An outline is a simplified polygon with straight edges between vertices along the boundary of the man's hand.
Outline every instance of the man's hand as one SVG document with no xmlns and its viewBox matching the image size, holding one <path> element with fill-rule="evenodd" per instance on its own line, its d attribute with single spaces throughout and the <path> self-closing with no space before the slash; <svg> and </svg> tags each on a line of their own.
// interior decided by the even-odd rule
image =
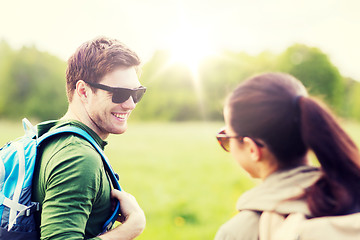
<svg viewBox="0 0 360 240">
<path fill-rule="evenodd" d="M 111 197 L 118 199 L 120 203 L 121 216 L 118 219 L 122 224 L 110 231 L 98 237 L 104 240 L 128 240 L 133 239 L 142 233 L 145 227 L 146 223 L 145 215 L 143 211 L 138 204 L 134 196 L 126 192 L 113 189 L 111 193 Z"/>
<path fill-rule="evenodd" d="M 118 217 L 118 221 L 124 224 L 126 220 L 131 217 L 137 217 L 139 221 L 143 220 L 145 224 L 145 216 L 143 211 L 138 204 L 134 196 L 126 192 L 113 189 L 111 193 L 111 197 L 118 199 L 120 203 L 121 216 Z"/>
</svg>

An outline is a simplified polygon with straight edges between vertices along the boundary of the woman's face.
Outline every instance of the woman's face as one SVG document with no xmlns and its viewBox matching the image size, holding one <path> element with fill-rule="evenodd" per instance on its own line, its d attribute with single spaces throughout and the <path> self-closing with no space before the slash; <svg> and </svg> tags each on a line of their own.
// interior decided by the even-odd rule
<svg viewBox="0 0 360 240">
<path fill-rule="evenodd" d="M 253 177 L 257 177 L 257 173 L 256 166 L 255 162 L 251 160 L 249 149 L 246 145 L 246 143 L 241 142 L 236 138 L 230 138 L 229 141 L 230 148 L 230 152 L 232 156 L 241 167 L 246 171 Z M 234 132 L 234 131 L 230 123 L 231 116 L 231 112 L 229 108 L 230 107 L 225 107 L 224 110 L 225 130 L 227 135 L 230 136 L 237 136 L 238 134 Z"/>
</svg>

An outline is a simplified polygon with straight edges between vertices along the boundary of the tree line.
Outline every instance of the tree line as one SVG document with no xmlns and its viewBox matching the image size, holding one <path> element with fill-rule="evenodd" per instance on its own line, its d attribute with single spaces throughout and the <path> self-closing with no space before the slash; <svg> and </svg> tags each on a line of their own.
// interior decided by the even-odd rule
<svg viewBox="0 0 360 240">
<path fill-rule="evenodd" d="M 294 44 L 278 55 L 266 51 L 257 55 L 250 55 L 245 52 L 237 52 L 225 51 L 218 55 L 206 58 L 199 66 L 197 72 L 193 72 L 184 64 L 169 64 L 171 56 L 168 51 L 157 51 L 150 60 L 143 65 L 141 77 L 141 83 L 148 88 L 143 99 L 132 114 L 131 118 L 135 120 L 152 121 L 222 120 L 222 108 L 226 97 L 240 82 L 253 75 L 264 72 L 275 71 L 287 72 L 293 75 L 303 82 L 311 94 L 316 95 L 329 105 L 334 112 L 343 117 L 360 120 L 360 82 L 350 78 L 342 76 L 326 54 L 319 49 L 301 44 Z M 23 117 L 34 118 L 40 120 L 57 119 L 65 113 L 67 105 L 65 89 L 65 76 L 66 62 L 48 53 L 39 51 L 34 46 L 22 48 L 18 50 L 12 49 L 6 41 L 2 40 L 0 44 L 0 118 L 18 119 Z"/>
</svg>

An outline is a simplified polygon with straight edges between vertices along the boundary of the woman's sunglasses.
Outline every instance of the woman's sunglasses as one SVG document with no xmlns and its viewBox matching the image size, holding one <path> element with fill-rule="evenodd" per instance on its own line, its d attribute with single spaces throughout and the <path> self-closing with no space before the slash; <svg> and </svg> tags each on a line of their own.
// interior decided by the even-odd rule
<svg viewBox="0 0 360 240">
<path fill-rule="evenodd" d="M 141 86 L 138 88 L 133 89 L 123 88 L 112 87 L 101 84 L 89 82 L 85 81 L 85 83 L 95 88 L 104 90 L 112 93 L 112 102 L 117 104 L 122 103 L 126 101 L 130 98 L 130 95 L 133 99 L 134 103 L 138 103 L 141 99 L 146 91 L 146 87 Z"/>
<path fill-rule="evenodd" d="M 225 129 L 222 129 L 216 136 L 217 140 L 220 145 L 226 152 L 230 152 L 230 140 L 231 138 L 235 138 L 239 140 L 241 143 L 243 140 L 244 136 L 231 136 L 227 135 Z M 257 145 L 260 147 L 264 147 L 264 145 L 256 140 L 252 139 L 255 143 Z"/>
</svg>

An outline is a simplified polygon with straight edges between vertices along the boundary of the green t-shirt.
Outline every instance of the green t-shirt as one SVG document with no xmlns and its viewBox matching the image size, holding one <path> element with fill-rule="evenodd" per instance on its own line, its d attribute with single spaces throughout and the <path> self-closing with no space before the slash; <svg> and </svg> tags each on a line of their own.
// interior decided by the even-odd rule
<svg viewBox="0 0 360 240">
<path fill-rule="evenodd" d="M 91 144 L 84 139 L 78 136 L 70 134 L 64 134 L 50 139 L 50 141 L 45 143 L 40 150 L 42 154 L 35 171 L 33 186 L 33 200 L 40 203 L 42 211 L 36 218 L 40 226 L 41 239 L 61 240 L 100 239 L 96 237 L 101 231 L 103 225 L 111 213 L 111 201 L 110 197 L 111 187 L 105 171 L 101 157 Z M 83 129 L 89 133 L 102 149 L 106 144 L 97 134 L 85 125 L 78 121 L 70 120 L 63 121 L 49 121 L 38 125 L 39 135 L 56 128 L 66 125 L 72 125 Z"/>
</svg>

